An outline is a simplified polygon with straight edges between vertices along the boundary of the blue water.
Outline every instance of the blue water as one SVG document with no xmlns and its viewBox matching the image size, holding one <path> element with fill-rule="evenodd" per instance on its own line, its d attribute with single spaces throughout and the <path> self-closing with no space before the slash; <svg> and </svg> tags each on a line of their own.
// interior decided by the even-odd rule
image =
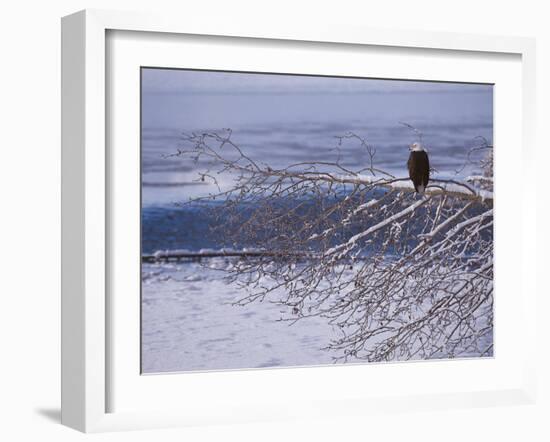
<svg viewBox="0 0 550 442">
<path fill-rule="evenodd" d="M 283 232 L 274 230 L 268 219 L 262 218 L 262 212 L 250 231 L 243 233 L 239 231 L 243 219 L 248 219 L 250 213 L 261 210 L 251 205 L 243 206 L 227 211 L 220 202 L 186 205 L 179 207 L 149 207 L 142 210 L 142 254 L 151 254 L 160 250 L 184 250 L 197 252 L 203 249 L 219 250 L 223 248 L 239 250 L 245 249 L 290 250 L 297 252 L 305 252 L 302 248 L 305 243 L 309 248 L 308 252 L 320 251 L 324 247 L 332 247 L 345 241 L 364 230 L 366 225 L 372 225 L 383 221 L 382 214 L 371 213 L 362 220 L 357 219 L 355 223 L 339 228 L 328 244 L 307 240 L 313 234 L 320 234 L 326 229 L 336 225 L 343 225 L 342 220 L 345 213 L 334 212 L 325 223 L 321 223 L 314 229 L 295 233 L 291 243 Z M 281 200 L 275 207 L 274 217 L 285 216 L 285 225 L 294 226 L 301 226 L 304 219 L 322 220 L 320 204 L 316 203 L 308 204 L 301 200 Z M 378 235 L 369 238 L 369 247 L 362 247 L 361 255 L 364 256 L 383 248 L 387 257 L 401 256 L 405 247 L 410 250 L 417 245 L 417 236 L 424 226 L 422 222 L 408 226 L 408 239 L 397 244 L 383 244 L 385 237 Z M 484 210 L 481 206 L 474 206 L 467 211 L 468 216 L 476 216 Z M 422 220 L 427 210 L 437 209 L 422 207 L 417 210 L 417 217 Z M 381 197 L 385 190 L 377 190 L 369 194 L 368 199 Z M 482 233 L 486 240 L 492 239 L 492 230 L 486 229 Z M 325 198 L 321 205 L 328 208 L 336 201 Z M 356 203 L 350 199 L 350 205 L 356 206 L 363 202 L 359 197 Z M 479 251 L 471 247 L 465 256 Z M 410 203 L 417 197 L 409 194 Z"/>
<path fill-rule="evenodd" d="M 343 166 L 358 170 L 368 165 L 368 155 L 360 143 L 346 142 L 337 151 L 338 137 L 351 131 L 365 138 L 376 150 L 374 165 L 398 176 L 406 176 L 407 146 L 418 139 L 415 134 L 399 122 L 411 124 L 423 133 L 423 142 L 428 149 L 432 166 L 437 170 L 436 176 L 461 178 L 479 171 L 470 165 L 464 166 L 468 150 L 474 145 L 476 137 L 483 137 L 492 143 L 493 119 L 493 92 L 491 86 L 379 81 L 356 79 L 317 79 L 309 83 L 307 78 L 177 71 L 150 70 L 143 76 L 142 111 L 142 247 L 145 254 L 160 249 L 185 248 L 189 249 L 218 248 L 221 240 L 211 233 L 212 221 L 208 211 L 176 204 L 217 190 L 214 186 L 197 181 L 197 171 L 206 164 L 195 164 L 188 158 L 166 157 L 182 147 L 181 132 L 200 132 L 232 128 L 234 140 L 252 159 L 279 167 L 302 161 L 334 161 L 339 155 Z M 221 186 L 229 186 L 231 177 L 221 176 Z"/>
</svg>

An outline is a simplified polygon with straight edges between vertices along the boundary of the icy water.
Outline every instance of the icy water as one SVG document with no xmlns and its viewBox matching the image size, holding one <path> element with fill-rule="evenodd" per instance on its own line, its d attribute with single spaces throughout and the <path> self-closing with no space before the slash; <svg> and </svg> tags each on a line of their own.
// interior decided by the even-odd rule
<svg viewBox="0 0 550 442">
<path fill-rule="evenodd" d="M 376 149 L 375 166 L 399 176 L 406 176 L 407 146 L 418 139 L 411 130 L 399 123 L 406 122 L 422 131 L 424 143 L 439 177 L 464 177 L 476 171 L 469 167 L 463 168 L 467 152 L 479 135 L 492 142 L 492 86 L 402 82 L 376 82 L 357 79 L 283 79 L 250 75 L 237 78 L 222 74 L 152 72 L 143 73 L 142 119 L 142 252 L 151 254 L 157 250 L 220 248 L 219 240 L 208 233 L 211 219 L 203 211 L 175 204 L 216 190 L 212 185 L 197 182 L 197 166 L 187 159 L 170 157 L 181 145 L 181 133 L 213 131 L 231 127 L 234 141 L 252 158 L 278 167 L 301 161 L 333 161 L 340 155 L 342 165 L 356 169 L 368 164 L 368 156 L 360 144 L 349 142 L 336 151 L 337 138 L 351 131 L 363 137 Z M 276 321 L 280 315 L 276 307 L 262 304 L 239 309 L 230 305 L 240 295 L 235 286 L 224 284 L 222 271 L 203 271 L 197 264 L 161 265 L 146 264 L 142 270 L 142 370 L 147 373 L 156 372 L 323 364 L 330 362 L 331 356 L 322 350 L 332 335 L 330 327 L 318 320 L 299 322 L 291 327 Z M 228 185 L 227 178 L 222 178 L 222 185 Z"/>
<path fill-rule="evenodd" d="M 439 92 L 398 92 L 350 94 L 265 94 L 241 95 L 221 94 L 215 95 L 152 93 L 144 96 L 143 107 L 142 162 L 142 245 L 144 254 L 161 249 L 196 249 L 221 247 L 219 241 L 209 235 L 210 220 L 198 208 L 178 208 L 176 204 L 215 191 L 215 187 L 196 180 L 198 168 L 190 159 L 167 157 L 181 147 L 181 132 L 199 132 L 229 127 L 233 128 L 233 139 L 252 159 L 279 166 L 295 162 L 316 160 L 333 161 L 338 157 L 336 137 L 351 131 L 361 135 L 376 149 L 375 165 L 398 176 L 406 176 L 407 146 L 416 140 L 414 133 L 398 122 L 404 121 L 422 130 L 424 142 L 429 150 L 431 164 L 437 171 L 436 177 L 464 177 L 477 171 L 463 165 L 475 137 L 482 136 L 492 142 L 492 90 L 488 87 L 471 86 L 462 93 L 454 89 Z M 364 148 L 357 143 L 347 141 L 340 150 L 341 161 L 344 166 L 357 169 L 367 164 L 368 158 Z"/>
<path fill-rule="evenodd" d="M 278 321 L 283 316 L 289 316 L 283 307 L 267 302 L 238 307 L 230 304 L 241 299 L 242 291 L 237 285 L 225 282 L 219 271 L 231 263 L 219 257 L 203 263 L 170 263 L 144 264 L 142 271 L 142 316 L 143 320 L 142 339 L 142 372 L 150 373 L 181 371 L 258 368 L 331 364 L 333 355 L 321 349 L 331 337 L 336 337 L 336 331 L 321 318 L 312 318 L 291 326 L 289 322 Z"/>
<path fill-rule="evenodd" d="M 464 176 L 472 171 L 468 168 L 461 170 L 475 138 L 481 136 L 492 142 L 493 98 L 492 85 L 454 85 L 431 83 L 378 81 L 357 79 L 316 79 L 320 91 L 307 90 L 308 80 L 301 77 L 287 77 L 280 92 L 273 84 L 275 75 L 267 86 L 260 81 L 264 76 L 248 75 L 239 83 L 216 92 L 204 91 L 193 85 L 205 74 L 211 81 L 207 84 L 220 85 L 232 78 L 220 74 L 184 72 L 178 76 L 179 82 L 155 89 L 154 74 L 144 75 L 142 101 L 142 175 L 144 207 L 164 205 L 186 200 L 191 196 L 204 195 L 216 188 L 197 182 L 196 166 L 188 159 L 166 157 L 181 147 L 181 133 L 213 131 L 229 128 L 233 130 L 233 140 L 252 159 L 277 166 L 282 166 L 301 161 L 334 161 L 338 157 L 336 137 L 354 131 L 376 149 L 375 165 L 396 175 L 406 176 L 407 146 L 418 139 L 411 130 L 399 123 L 404 122 L 414 126 L 423 133 L 423 141 L 429 152 L 431 163 L 441 177 Z M 348 142 L 343 145 L 340 152 L 342 165 L 357 169 L 368 165 L 368 155 L 358 143 Z"/>
</svg>

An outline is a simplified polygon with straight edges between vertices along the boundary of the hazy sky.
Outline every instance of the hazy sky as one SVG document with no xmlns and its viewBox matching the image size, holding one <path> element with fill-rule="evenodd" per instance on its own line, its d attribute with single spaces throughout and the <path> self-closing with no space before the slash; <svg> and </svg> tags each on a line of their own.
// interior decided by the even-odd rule
<svg viewBox="0 0 550 442">
<path fill-rule="evenodd" d="M 211 94 L 246 93 L 352 93 L 365 93 L 394 91 L 399 92 L 439 92 L 443 91 L 474 92 L 490 91 L 491 85 L 464 84 L 389 80 L 355 79 L 331 77 L 318 77 L 274 74 L 238 73 L 194 71 L 170 69 L 159 69 L 145 68 L 142 72 L 142 87 L 144 93 L 178 93 Z"/>
</svg>

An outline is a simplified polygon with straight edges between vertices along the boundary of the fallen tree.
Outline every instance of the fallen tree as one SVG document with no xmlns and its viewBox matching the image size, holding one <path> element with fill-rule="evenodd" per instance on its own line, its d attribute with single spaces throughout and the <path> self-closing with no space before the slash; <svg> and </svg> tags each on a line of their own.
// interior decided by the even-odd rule
<svg viewBox="0 0 550 442">
<path fill-rule="evenodd" d="M 173 155 L 186 156 L 203 166 L 197 179 L 217 184 L 218 192 L 192 200 L 193 204 L 214 200 L 222 202 L 215 209 L 220 215 L 219 228 L 229 248 L 245 239 L 253 249 L 268 252 L 242 258 L 227 270 L 227 276 L 243 288 L 243 297 L 236 304 L 266 301 L 280 304 L 285 313 L 282 320 L 292 322 L 315 316 L 325 317 L 339 332 L 339 337 L 326 345 L 337 360 L 368 361 L 493 355 L 493 224 L 492 147 L 483 139 L 470 152 L 487 152 L 478 161 L 479 173 L 465 180 L 432 178 L 425 194 L 418 195 L 407 177 L 397 177 L 376 167 L 374 163 L 375 151 L 364 139 L 354 134 L 348 134 L 340 139 L 363 144 L 368 158 L 366 167 L 353 170 L 337 161 L 301 162 L 278 168 L 251 158 L 233 142 L 231 130 L 219 132 L 184 135 L 182 148 Z M 221 186 L 218 177 L 230 174 L 231 186 Z M 475 161 L 469 153 L 467 161 Z"/>
</svg>

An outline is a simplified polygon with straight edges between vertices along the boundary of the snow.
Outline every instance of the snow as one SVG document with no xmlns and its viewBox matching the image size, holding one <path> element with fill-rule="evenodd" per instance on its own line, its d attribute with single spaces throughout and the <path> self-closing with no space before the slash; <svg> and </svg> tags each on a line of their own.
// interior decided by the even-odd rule
<svg viewBox="0 0 550 442">
<path fill-rule="evenodd" d="M 353 236 L 345 243 L 336 246 L 326 251 L 325 255 L 329 256 L 330 255 L 337 252 L 341 252 L 353 248 L 359 240 L 364 238 L 397 220 L 409 214 L 428 201 L 427 197 L 424 197 L 399 212 L 375 225 L 370 227 L 364 231 Z"/>
<path fill-rule="evenodd" d="M 198 263 L 166 263 L 144 264 L 142 268 L 142 372 L 149 373 L 195 371 L 324 365 L 333 363 L 333 356 L 342 356 L 324 349 L 332 339 L 342 336 L 323 317 L 308 317 L 295 321 L 279 321 L 294 317 L 290 308 L 264 300 L 241 306 L 235 304 L 246 294 L 243 288 L 226 280 L 224 270 L 229 268 L 235 261 L 227 258 L 212 258 L 202 265 Z M 480 343 L 482 348 L 489 348 L 492 344 L 492 337 L 489 333 Z M 429 310 L 439 295 L 434 293 L 434 301 L 426 303 L 417 313 L 422 313 L 422 309 Z M 283 298 L 284 294 L 282 289 L 272 294 L 271 300 Z M 480 357 L 472 351 L 461 353 L 460 357 Z M 446 353 L 441 353 L 438 358 L 446 358 Z M 391 305 L 390 310 L 398 307 L 396 303 Z M 351 359 L 347 363 L 362 362 Z M 401 360 L 398 354 L 393 360 Z M 485 265 L 492 266 L 492 260 Z"/>
<path fill-rule="evenodd" d="M 159 250 L 153 253 L 153 256 L 158 259 L 163 258 L 172 257 L 176 257 L 183 254 L 188 254 L 193 252 L 187 249 L 175 249 L 173 250 Z"/>
<path fill-rule="evenodd" d="M 288 317 L 289 312 L 280 306 L 267 302 L 258 302 L 242 307 L 231 304 L 241 299 L 243 291 L 236 284 L 225 281 L 223 272 L 215 271 L 226 268 L 231 262 L 221 258 L 208 260 L 207 268 L 198 263 L 160 264 L 144 264 L 142 270 L 142 372 L 147 373 L 202 370 L 212 370 L 312 365 L 332 363 L 331 353 L 321 349 L 336 335 L 331 326 L 322 318 L 307 318 L 294 323 L 277 321 L 283 316 Z"/>
<path fill-rule="evenodd" d="M 465 181 L 470 182 L 479 182 L 477 181 L 484 182 L 488 182 L 492 183 L 493 181 L 493 177 L 489 177 L 481 175 L 470 175 L 465 178 Z"/>
</svg>

